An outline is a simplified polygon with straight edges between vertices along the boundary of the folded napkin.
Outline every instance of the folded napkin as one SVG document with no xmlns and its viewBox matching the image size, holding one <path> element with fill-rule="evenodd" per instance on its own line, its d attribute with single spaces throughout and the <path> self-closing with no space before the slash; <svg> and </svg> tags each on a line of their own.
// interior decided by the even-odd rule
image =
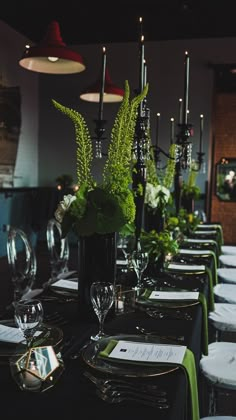
<svg viewBox="0 0 236 420">
<path fill-rule="evenodd" d="M 107 358 L 116 362 L 127 363 L 134 363 L 143 365 L 162 366 L 171 366 L 175 365 L 176 367 L 180 367 L 183 371 L 185 375 L 188 386 L 188 402 L 191 408 L 191 420 L 200 420 L 199 408 L 198 397 L 198 392 L 196 370 L 195 361 L 193 353 L 188 349 L 185 350 L 185 354 L 182 363 L 166 363 L 142 361 L 133 361 L 121 359 L 116 359 L 109 357 L 111 352 L 115 348 L 118 343 L 118 340 L 111 339 L 104 350 L 99 353 L 99 357 Z"/>
<path fill-rule="evenodd" d="M 218 283 L 218 279 L 217 270 L 218 266 L 216 254 L 211 250 L 197 250 L 185 249 L 181 248 L 178 252 L 181 254 L 186 255 L 199 255 L 200 258 L 203 255 L 211 256 L 213 259 L 213 281 L 214 285 Z"/>
<path fill-rule="evenodd" d="M 200 292 L 199 292 L 197 298 L 190 299 L 193 300 L 198 300 L 199 302 L 202 306 L 202 327 L 201 331 L 202 335 L 202 353 L 205 355 L 209 354 L 208 353 L 208 344 L 209 340 L 208 335 L 208 310 L 206 298 L 204 294 Z M 151 296 L 152 290 L 148 289 L 145 289 L 144 293 L 140 296 L 143 298 L 148 300 L 152 300 Z M 178 294 L 178 293 L 183 295 L 183 292 L 179 291 L 175 292 L 170 291 L 169 294 L 169 301 L 173 301 L 171 295 L 174 294 Z M 183 302 L 187 299 L 182 299 Z M 197 293 L 195 292 L 191 292 L 195 294 Z M 159 300 L 155 298 L 155 301 Z M 180 299 L 181 301 L 181 297 L 180 295 Z"/>
</svg>

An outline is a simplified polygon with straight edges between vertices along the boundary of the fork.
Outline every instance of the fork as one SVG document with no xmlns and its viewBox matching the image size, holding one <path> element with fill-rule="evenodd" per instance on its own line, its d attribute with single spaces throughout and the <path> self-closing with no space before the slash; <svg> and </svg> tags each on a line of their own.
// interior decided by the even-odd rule
<svg viewBox="0 0 236 420">
<path fill-rule="evenodd" d="M 110 379 L 100 378 L 93 376 L 90 372 L 86 371 L 84 371 L 84 376 L 86 377 L 98 387 L 98 388 L 107 386 L 116 387 L 122 386 L 125 387 L 136 390 L 136 389 L 148 392 L 156 393 L 154 394 L 157 396 L 163 397 L 167 395 L 166 391 L 165 391 L 161 389 L 156 385 L 152 384 L 140 384 L 136 385 L 133 383 L 126 381 L 128 380 L 114 378 Z"/>
<path fill-rule="evenodd" d="M 96 389 L 96 393 L 102 400 L 112 404 L 115 403 L 119 403 L 125 401 L 134 401 L 134 402 L 142 404 L 161 409 L 167 409 L 169 408 L 169 404 L 165 403 L 161 403 L 157 401 L 151 400 L 146 398 L 142 395 L 131 392 L 125 393 L 126 394 L 119 392 L 115 393 L 114 392 L 112 396 L 107 393 L 103 393 Z"/>
<path fill-rule="evenodd" d="M 137 325 L 136 328 L 136 330 L 140 332 L 142 334 L 147 336 L 151 335 L 152 336 L 159 336 L 158 332 L 156 331 L 150 331 L 143 327 Z M 179 336 L 165 335 L 163 336 L 162 334 L 161 338 L 164 339 L 170 340 L 174 341 L 178 343 L 183 343 L 185 338 L 184 336 Z"/>
<path fill-rule="evenodd" d="M 173 312 L 174 313 L 168 312 L 163 312 L 159 310 L 150 309 L 146 309 L 145 313 L 151 317 L 151 318 L 160 319 L 170 319 L 174 320 L 176 319 L 190 321 L 192 320 L 192 316 L 186 312 L 182 312 L 178 310 Z"/>
</svg>

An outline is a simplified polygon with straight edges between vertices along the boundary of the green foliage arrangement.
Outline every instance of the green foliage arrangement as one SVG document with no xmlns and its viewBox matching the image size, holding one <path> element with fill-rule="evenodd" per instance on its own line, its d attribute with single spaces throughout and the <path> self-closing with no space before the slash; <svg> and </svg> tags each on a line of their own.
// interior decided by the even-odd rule
<svg viewBox="0 0 236 420">
<path fill-rule="evenodd" d="M 185 181 L 183 181 L 182 190 L 182 196 L 187 198 L 198 199 L 200 196 L 201 192 L 200 188 L 196 185 L 196 181 L 198 173 L 197 171 L 194 171 L 194 163 L 193 166 L 190 170 L 189 172 L 188 179 Z"/>
<path fill-rule="evenodd" d="M 141 243 L 142 249 L 149 253 L 149 260 L 152 262 L 157 262 L 160 257 L 169 254 L 174 255 L 178 252 L 179 246 L 177 240 L 173 239 L 169 231 L 164 230 L 163 232 L 157 233 L 154 229 L 149 232 L 142 232 L 141 239 Z"/>
<path fill-rule="evenodd" d="M 74 123 L 77 147 L 77 175 L 79 188 L 74 197 L 64 197 L 64 199 L 59 205 L 55 215 L 56 219 L 61 223 L 63 237 L 72 229 L 79 236 L 88 236 L 96 233 L 101 234 L 114 232 L 118 232 L 125 224 L 133 222 L 135 217 L 135 206 L 133 194 L 130 187 L 132 180 L 132 149 L 137 117 L 137 110 L 140 103 L 148 93 L 148 85 L 146 85 L 142 93 L 130 100 L 130 90 L 128 80 L 125 83 L 125 94 L 114 122 L 111 134 L 111 139 L 108 150 L 108 156 L 103 171 L 103 182 L 99 185 L 93 177 L 91 168 L 93 158 L 91 137 L 85 121 L 82 115 L 76 111 L 62 105 L 53 99 L 52 102 L 56 109 L 68 116 Z"/>
</svg>

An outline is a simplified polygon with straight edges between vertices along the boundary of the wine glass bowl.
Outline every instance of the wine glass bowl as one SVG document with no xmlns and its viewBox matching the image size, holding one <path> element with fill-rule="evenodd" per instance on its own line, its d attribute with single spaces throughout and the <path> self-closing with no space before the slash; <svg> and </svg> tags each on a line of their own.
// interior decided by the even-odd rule
<svg viewBox="0 0 236 420">
<path fill-rule="evenodd" d="M 137 280 L 136 289 L 140 289 L 142 286 L 142 277 L 143 273 L 147 266 L 149 261 L 148 253 L 141 250 L 134 250 L 132 253 L 131 260 L 132 258 L 132 265 L 136 274 L 137 278 Z"/>
<path fill-rule="evenodd" d="M 16 325 L 18 326 L 23 333 L 26 342 L 27 350 L 31 347 L 34 335 L 37 329 L 39 328 L 43 321 L 43 308 L 41 302 L 37 299 L 33 299 L 29 300 L 21 300 L 15 304 L 15 311 L 14 316 Z"/>
<path fill-rule="evenodd" d="M 107 314 L 114 302 L 115 297 L 115 293 L 114 284 L 107 282 L 93 282 L 90 288 L 90 296 L 92 304 L 94 311 L 98 318 L 99 322 L 99 330 L 97 334 L 91 336 L 91 340 L 97 341 L 105 336 L 104 331 L 104 322 Z"/>
</svg>

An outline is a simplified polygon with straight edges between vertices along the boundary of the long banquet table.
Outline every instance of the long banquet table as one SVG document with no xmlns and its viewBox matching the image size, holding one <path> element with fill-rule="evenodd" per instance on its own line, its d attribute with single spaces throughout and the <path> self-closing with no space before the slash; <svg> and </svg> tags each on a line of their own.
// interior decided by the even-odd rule
<svg viewBox="0 0 236 420">
<path fill-rule="evenodd" d="M 25 416 L 31 415 L 36 419 L 41 419 L 73 417 L 76 413 L 80 417 L 86 413 L 86 417 L 91 417 L 96 415 L 115 418 L 127 416 L 127 409 L 132 410 L 132 416 L 141 420 L 144 415 L 151 416 L 155 415 L 160 420 L 185 420 L 190 418 L 186 410 L 187 393 L 185 377 L 179 368 L 173 373 L 148 379 L 168 391 L 170 409 L 162 410 L 131 401 L 117 404 L 110 404 L 101 400 L 96 394 L 96 388 L 83 374 L 85 370 L 91 370 L 80 356 L 76 359 L 72 358 L 89 340 L 92 333 L 97 332 L 98 323 L 96 318 L 89 320 L 79 320 L 77 302 L 62 302 L 62 300 L 46 302 L 42 299 L 46 319 L 48 315 L 56 312 L 63 316 L 65 322 L 59 327 L 62 329 L 64 338 L 62 342 L 61 351 L 65 369 L 58 381 L 52 388 L 42 393 L 38 393 L 26 391 L 21 391 L 11 375 L 9 364 L 2 362 L 0 367 L 1 373 L 0 377 L 1 389 L 1 409 L 7 413 L 7 419 L 15 419 L 21 413 Z M 105 332 L 110 335 L 125 334 L 138 334 L 137 326 L 145 328 L 149 331 L 154 331 L 156 335 L 165 336 L 181 337 L 181 344 L 185 345 L 194 353 L 197 371 L 202 349 L 202 309 L 200 304 L 187 308 L 192 320 L 180 319 L 167 319 L 155 320 L 150 318 L 144 311 L 138 308 L 133 312 L 124 315 L 108 316 L 105 326 Z M 0 283 L 0 301 L 2 305 L 9 300 L 10 287 L 6 287 L 6 280 Z M 207 283 L 203 281 L 197 281 L 199 288 L 203 293 L 207 294 Z M 39 272 L 44 282 L 48 272 L 41 267 Z M 134 378 L 138 383 L 140 378 Z M 145 338 L 140 336 L 141 341 Z"/>
</svg>

